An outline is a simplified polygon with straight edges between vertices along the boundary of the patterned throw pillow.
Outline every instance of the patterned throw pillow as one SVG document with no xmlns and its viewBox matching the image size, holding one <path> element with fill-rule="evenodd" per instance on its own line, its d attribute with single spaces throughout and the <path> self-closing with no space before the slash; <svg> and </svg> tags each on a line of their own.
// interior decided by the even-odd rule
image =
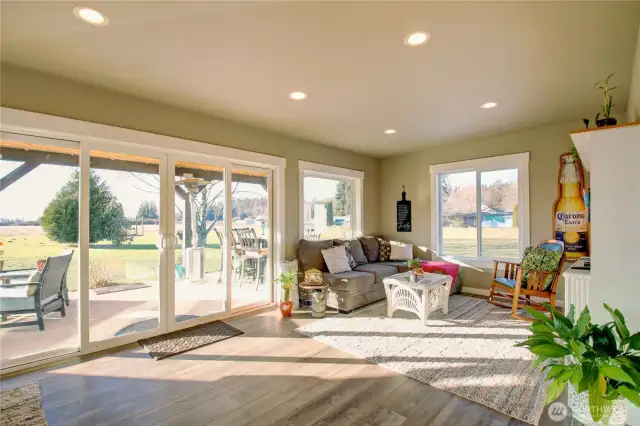
<svg viewBox="0 0 640 426">
<path fill-rule="evenodd" d="M 321 252 L 328 269 L 331 274 L 337 274 L 343 272 L 352 271 L 348 260 L 346 247 L 341 245 L 342 246 L 336 246 L 322 250 Z"/>
<path fill-rule="evenodd" d="M 537 247 L 529 247 L 525 250 L 523 259 L 520 266 L 523 270 L 523 287 L 526 288 L 529 275 L 529 269 L 553 272 L 555 272 L 562 258 L 562 252 L 549 250 Z M 547 291 L 552 283 L 553 279 L 553 274 L 549 274 L 545 279 L 544 286 L 544 290 Z"/>
<path fill-rule="evenodd" d="M 391 246 L 390 241 L 382 239 L 383 238 L 378 238 L 379 248 L 379 260 L 380 262 L 384 262 L 389 261 L 391 253 Z"/>
<path fill-rule="evenodd" d="M 352 253 L 351 248 L 350 242 L 346 241 L 341 244 L 337 245 L 340 246 L 344 246 L 346 250 L 346 253 L 349 265 L 352 270 L 358 265 Z"/>
</svg>

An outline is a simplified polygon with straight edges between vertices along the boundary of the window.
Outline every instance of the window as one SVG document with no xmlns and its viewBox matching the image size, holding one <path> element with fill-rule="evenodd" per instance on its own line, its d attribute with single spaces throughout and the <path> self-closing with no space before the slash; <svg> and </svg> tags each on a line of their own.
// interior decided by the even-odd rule
<svg viewBox="0 0 640 426">
<path fill-rule="evenodd" d="M 438 256 L 480 260 L 505 259 L 520 259 L 524 250 L 529 244 L 528 171 L 528 153 L 517 154 L 431 166 L 432 194 L 432 244 Z"/>
<path fill-rule="evenodd" d="M 354 237 L 362 234 L 362 188 L 364 173 L 357 171 L 301 161 L 299 161 L 300 179 L 300 234 L 301 238 L 313 240 Z"/>
</svg>

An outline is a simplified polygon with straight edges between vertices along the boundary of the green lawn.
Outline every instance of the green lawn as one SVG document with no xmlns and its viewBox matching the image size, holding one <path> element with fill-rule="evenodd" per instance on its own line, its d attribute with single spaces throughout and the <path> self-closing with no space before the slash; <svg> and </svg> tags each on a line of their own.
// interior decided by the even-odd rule
<svg viewBox="0 0 640 426">
<path fill-rule="evenodd" d="M 135 237 L 131 244 L 126 243 L 117 247 L 111 246 L 109 241 L 99 242 L 90 246 L 90 263 L 93 270 L 107 269 L 114 277 L 117 283 L 129 283 L 147 281 L 157 279 L 158 251 L 156 247 L 157 235 L 157 227 L 145 226 L 145 232 L 143 236 Z M 0 227 L 0 239 L 4 244 L 4 270 L 14 269 L 35 268 L 37 260 L 60 254 L 67 249 L 75 250 L 74 257 L 70 266 L 68 276 L 68 288 L 74 291 L 77 287 L 77 246 L 57 243 L 48 239 L 38 226 L 12 227 Z M 215 232 L 209 233 L 205 250 L 205 272 L 219 271 L 220 267 L 221 252 Z M 176 264 L 182 263 L 182 249 L 176 249 Z"/>
</svg>

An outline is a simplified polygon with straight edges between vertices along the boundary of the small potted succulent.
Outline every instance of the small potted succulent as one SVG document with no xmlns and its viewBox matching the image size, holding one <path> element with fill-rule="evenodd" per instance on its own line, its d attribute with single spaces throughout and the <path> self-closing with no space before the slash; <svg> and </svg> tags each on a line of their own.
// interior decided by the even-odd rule
<svg viewBox="0 0 640 426">
<path fill-rule="evenodd" d="M 602 92 L 604 97 L 604 103 L 602 107 L 602 111 L 597 113 L 595 120 L 596 126 L 599 127 L 612 126 L 617 124 L 617 120 L 611 116 L 611 112 L 614 105 L 612 100 L 613 98 L 611 92 L 617 87 L 610 87 L 609 82 L 610 78 L 616 74 L 612 73 L 602 82 L 597 82 L 594 86 L 594 88 Z"/>
<path fill-rule="evenodd" d="M 293 303 L 291 299 L 291 290 L 293 285 L 295 285 L 296 273 L 292 271 L 285 271 L 280 274 L 280 276 L 274 281 L 281 285 L 282 291 L 282 299 L 279 306 L 282 316 L 291 316 L 292 312 L 292 307 Z"/>
<path fill-rule="evenodd" d="M 409 268 L 413 273 L 416 278 L 421 278 L 424 274 L 424 272 L 420 263 L 421 261 L 420 259 L 416 258 L 411 260 L 407 261 L 407 265 Z"/>
<path fill-rule="evenodd" d="M 588 306 L 576 319 L 573 305 L 566 316 L 545 302 L 544 306 L 551 315 L 529 308 L 525 308 L 535 319 L 530 329 L 533 333 L 527 340 L 517 345 L 527 348 L 538 357 L 534 360 L 534 366 L 541 366 L 549 385 L 547 391 L 547 403 L 554 401 L 568 387 L 569 404 L 574 418 L 585 424 L 624 425 L 627 415 L 627 400 L 640 407 L 640 332 L 631 333 L 621 312 L 604 304 L 613 320 L 604 324 L 592 324 Z"/>
</svg>

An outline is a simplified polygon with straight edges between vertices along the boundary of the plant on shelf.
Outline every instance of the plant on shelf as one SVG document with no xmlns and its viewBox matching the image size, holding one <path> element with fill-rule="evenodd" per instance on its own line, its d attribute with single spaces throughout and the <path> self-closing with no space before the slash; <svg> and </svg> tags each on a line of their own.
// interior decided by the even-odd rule
<svg viewBox="0 0 640 426">
<path fill-rule="evenodd" d="M 602 82 L 598 81 L 594 86 L 594 88 L 602 92 L 604 97 L 604 103 L 602 107 L 602 111 L 597 113 L 595 118 L 595 122 L 597 127 L 602 127 L 617 124 L 617 120 L 611 116 L 612 107 L 614 106 L 613 102 L 613 98 L 611 92 L 617 87 L 610 87 L 609 82 L 610 78 L 616 74 L 612 73 Z M 603 118 L 600 118 L 602 113 Z"/>
<path fill-rule="evenodd" d="M 291 316 L 292 310 L 291 289 L 294 284 L 295 286 L 296 274 L 294 271 L 287 270 L 289 271 L 283 271 L 280 276 L 274 281 L 281 286 L 282 292 L 283 297 L 280 303 L 280 311 L 283 316 Z"/>
<path fill-rule="evenodd" d="M 407 265 L 409 269 L 413 271 L 414 275 L 419 276 L 423 276 L 424 272 L 421 265 L 421 260 L 417 258 L 407 261 Z"/>
<path fill-rule="evenodd" d="M 640 332 L 631 335 L 621 311 L 603 304 L 614 320 L 600 325 L 591 323 L 590 310 L 586 306 L 576 321 L 574 305 L 565 316 L 545 302 L 544 306 L 551 315 L 529 308 L 525 308 L 535 319 L 529 329 L 534 333 L 527 340 L 516 345 L 528 348 L 537 357 L 534 361 L 534 366 L 540 366 L 550 384 L 547 390 L 547 404 L 557 399 L 568 384 L 569 390 L 569 402 L 574 418 L 584 423 L 623 424 L 626 420 L 627 400 L 640 407 Z"/>
</svg>

